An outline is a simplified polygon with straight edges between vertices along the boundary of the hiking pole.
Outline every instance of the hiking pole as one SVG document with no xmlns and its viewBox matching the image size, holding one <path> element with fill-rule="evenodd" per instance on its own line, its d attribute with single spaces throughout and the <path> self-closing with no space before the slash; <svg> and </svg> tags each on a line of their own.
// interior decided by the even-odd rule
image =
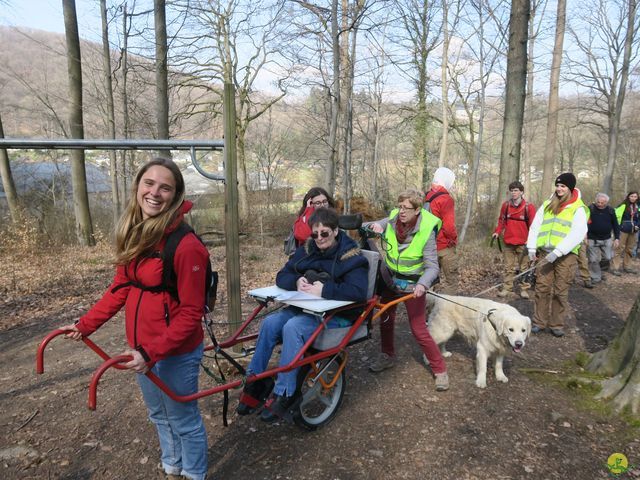
<svg viewBox="0 0 640 480">
<path fill-rule="evenodd" d="M 514 280 L 518 278 L 528 274 L 533 271 L 542 264 L 547 261 L 543 258 L 540 262 L 536 263 L 534 262 L 533 266 L 515 276 L 514 275 Z M 503 283 L 499 283 L 495 285 L 478 293 L 472 297 L 478 297 L 490 291 L 503 285 Z"/>
</svg>

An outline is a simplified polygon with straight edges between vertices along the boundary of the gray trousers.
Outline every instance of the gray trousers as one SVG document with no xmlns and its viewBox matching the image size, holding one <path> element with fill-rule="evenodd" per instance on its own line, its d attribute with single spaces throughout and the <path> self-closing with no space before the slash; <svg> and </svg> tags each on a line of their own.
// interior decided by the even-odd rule
<svg viewBox="0 0 640 480">
<path fill-rule="evenodd" d="M 604 240 L 596 240 L 588 239 L 587 241 L 588 249 L 587 247 L 588 266 L 592 282 L 600 282 L 602 279 L 602 275 L 600 265 L 600 260 L 602 259 L 611 260 L 613 256 L 613 250 L 612 248 L 613 240 L 611 238 Z"/>
</svg>

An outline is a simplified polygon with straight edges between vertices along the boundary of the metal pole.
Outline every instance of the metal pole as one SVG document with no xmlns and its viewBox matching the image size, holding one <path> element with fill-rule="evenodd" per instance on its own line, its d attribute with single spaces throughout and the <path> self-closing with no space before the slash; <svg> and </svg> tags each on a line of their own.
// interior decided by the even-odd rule
<svg viewBox="0 0 640 480">
<path fill-rule="evenodd" d="M 229 333 L 232 334 L 238 329 L 242 322 L 240 287 L 240 260 L 239 237 L 238 191 L 237 174 L 236 133 L 235 86 L 230 83 L 224 83 L 224 105 L 223 110 L 224 134 L 225 192 L 225 219 L 226 261 L 226 272 L 228 303 Z"/>
</svg>

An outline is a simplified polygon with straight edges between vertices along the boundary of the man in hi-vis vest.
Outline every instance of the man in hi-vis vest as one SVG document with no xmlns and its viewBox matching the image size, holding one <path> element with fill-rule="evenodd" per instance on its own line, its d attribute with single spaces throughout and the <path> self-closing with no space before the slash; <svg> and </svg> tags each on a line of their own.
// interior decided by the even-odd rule
<svg viewBox="0 0 640 480">
<path fill-rule="evenodd" d="M 539 208 L 531 225 L 527 241 L 527 249 L 531 260 L 541 259 L 536 272 L 535 300 L 532 333 L 538 333 L 549 328 L 552 334 L 557 337 L 564 336 L 565 319 L 569 311 L 568 292 L 575 275 L 578 251 L 587 232 L 587 209 L 581 199 L 580 191 L 576 188 L 576 177 L 568 171 L 558 176 L 555 182 L 555 193 Z"/>
</svg>

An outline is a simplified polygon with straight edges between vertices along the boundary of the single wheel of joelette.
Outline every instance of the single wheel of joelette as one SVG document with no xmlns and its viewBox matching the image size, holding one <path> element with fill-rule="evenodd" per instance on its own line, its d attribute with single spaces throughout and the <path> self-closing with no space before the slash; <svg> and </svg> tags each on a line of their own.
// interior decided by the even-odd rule
<svg viewBox="0 0 640 480">
<path fill-rule="evenodd" d="M 314 430 L 330 422 L 336 414 L 342 402 L 346 385 L 346 374 L 344 364 L 346 360 L 344 352 L 333 357 L 319 360 L 314 367 L 308 369 L 301 387 L 302 400 L 297 413 L 293 416 L 296 424 L 309 430 Z"/>
</svg>

